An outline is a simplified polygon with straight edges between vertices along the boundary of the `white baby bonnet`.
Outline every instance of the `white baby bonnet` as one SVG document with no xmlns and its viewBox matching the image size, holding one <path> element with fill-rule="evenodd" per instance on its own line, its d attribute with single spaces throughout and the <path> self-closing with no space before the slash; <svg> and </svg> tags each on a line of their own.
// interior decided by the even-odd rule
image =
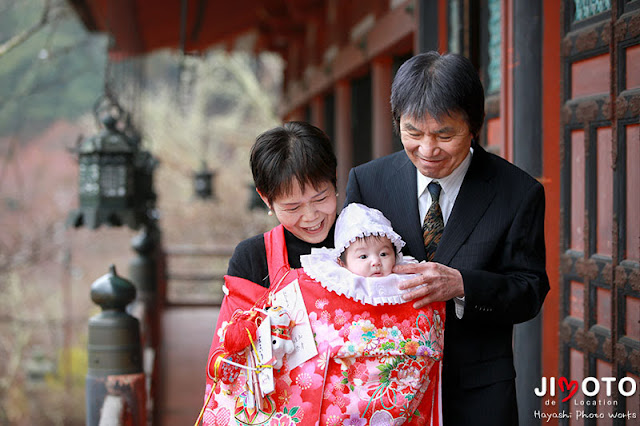
<svg viewBox="0 0 640 426">
<path fill-rule="evenodd" d="M 359 238 L 373 235 L 382 236 L 386 236 L 395 246 L 396 254 L 401 254 L 401 249 L 404 247 L 405 243 L 401 238 L 393 229 L 391 223 L 379 210 L 368 207 L 358 203 L 351 203 L 343 209 L 336 221 L 334 241 L 336 254 L 336 259 L 341 255 L 344 250 Z"/>
<path fill-rule="evenodd" d="M 357 203 L 352 203 L 343 209 L 336 221 L 335 234 L 334 238 L 335 248 L 313 248 L 311 254 L 301 256 L 301 265 L 304 269 L 305 273 L 329 290 L 365 304 L 377 305 L 407 303 L 401 296 L 406 290 L 402 291 L 398 289 L 398 284 L 403 281 L 416 276 L 415 274 L 391 274 L 385 277 L 363 277 L 353 273 L 336 262 L 345 249 L 359 238 L 372 235 L 385 236 L 394 244 L 397 253 L 396 264 L 411 263 L 417 262 L 411 257 L 402 255 L 400 251 L 405 244 L 401 237 L 392 228 L 390 221 L 379 211 Z"/>
</svg>

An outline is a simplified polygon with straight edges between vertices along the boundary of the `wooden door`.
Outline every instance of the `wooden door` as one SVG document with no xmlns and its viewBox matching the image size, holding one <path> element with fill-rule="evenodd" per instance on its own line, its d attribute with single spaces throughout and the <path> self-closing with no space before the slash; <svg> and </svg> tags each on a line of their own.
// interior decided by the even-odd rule
<svg viewBox="0 0 640 426">
<path fill-rule="evenodd" d="M 559 424 L 610 425 L 640 425 L 640 208 L 640 0 L 564 0 L 563 4 L 562 77 L 563 95 L 561 156 L 562 160 L 561 183 L 562 187 L 560 375 L 578 384 L 577 392 L 561 404 L 560 412 L 571 413 L 572 417 L 561 420 Z"/>
</svg>

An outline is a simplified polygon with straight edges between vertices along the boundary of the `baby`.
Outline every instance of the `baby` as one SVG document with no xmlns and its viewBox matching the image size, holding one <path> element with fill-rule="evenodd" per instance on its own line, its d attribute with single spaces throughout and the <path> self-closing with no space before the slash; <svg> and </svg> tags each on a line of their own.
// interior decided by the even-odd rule
<svg viewBox="0 0 640 426">
<path fill-rule="evenodd" d="M 392 243 L 386 236 L 370 235 L 371 236 L 359 237 L 355 241 L 348 246 L 338 259 L 338 264 L 346 268 L 350 271 L 358 275 L 365 277 L 382 277 L 391 274 L 393 268 L 396 262 L 396 254 Z"/>
<path fill-rule="evenodd" d="M 390 275 L 396 262 L 396 258 L 404 244 L 399 235 L 393 231 L 390 221 L 379 211 L 357 203 L 353 203 L 345 207 L 337 219 L 334 238 L 337 250 L 342 251 L 336 262 L 355 274 L 365 277 L 382 277 Z"/>
<path fill-rule="evenodd" d="M 398 289 L 398 283 L 413 276 L 391 273 L 396 263 L 416 262 L 413 258 L 402 255 L 401 250 L 405 243 L 393 229 L 389 220 L 378 210 L 357 203 L 353 203 L 344 208 L 337 219 L 334 238 L 335 248 L 314 248 L 310 255 L 301 256 L 301 263 L 306 274 L 328 289 L 342 295 L 373 305 L 402 303 L 402 291 Z"/>
</svg>

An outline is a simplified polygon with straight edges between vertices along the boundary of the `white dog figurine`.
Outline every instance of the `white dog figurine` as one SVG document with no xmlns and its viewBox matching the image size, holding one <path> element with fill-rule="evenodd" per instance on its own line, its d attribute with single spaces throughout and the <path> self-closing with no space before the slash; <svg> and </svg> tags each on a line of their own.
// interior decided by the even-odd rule
<svg viewBox="0 0 640 426">
<path fill-rule="evenodd" d="M 271 328 L 272 346 L 274 361 L 273 365 L 274 369 L 278 369 L 282 368 L 284 356 L 293 352 L 294 350 L 294 345 L 291 339 L 291 330 L 295 324 L 291 319 L 287 310 L 280 306 L 275 306 L 268 309 L 266 313 L 270 319 L 271 323 Z"/>
</svg>

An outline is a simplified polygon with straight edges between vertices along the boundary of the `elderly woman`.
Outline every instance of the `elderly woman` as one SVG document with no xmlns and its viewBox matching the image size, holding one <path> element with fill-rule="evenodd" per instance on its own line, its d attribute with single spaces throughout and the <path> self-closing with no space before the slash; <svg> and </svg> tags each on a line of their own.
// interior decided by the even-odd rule
<svg viewBox="0 0 640 426">
<path fill-rule="evenodd" d="M 307 123 L 291 122 L 261 134 L 252 148 L 251 168 L 258 193 L 280 222 L 273 230 L 241 242 L 233 254 L 225 281 L 228 294 L 223 302 L 208 360 L 205 402 L 201 415 L 205 425 L 363 425 L 396 424 L 439 425 L 438 390 L 440 357 L 442 352 L 444 304 L 415 309 L 399 297 L 389 297 L 380 302 L 375 297 L 382 282 L 369 283 L 370 291 L 338 292 L 330 284 L 317 282 L 301 268 L 301 259 L 322 247 L 333 247 L 336 212 L 336 160 L 327 137 L 322 131 Z"/>
</svg>

